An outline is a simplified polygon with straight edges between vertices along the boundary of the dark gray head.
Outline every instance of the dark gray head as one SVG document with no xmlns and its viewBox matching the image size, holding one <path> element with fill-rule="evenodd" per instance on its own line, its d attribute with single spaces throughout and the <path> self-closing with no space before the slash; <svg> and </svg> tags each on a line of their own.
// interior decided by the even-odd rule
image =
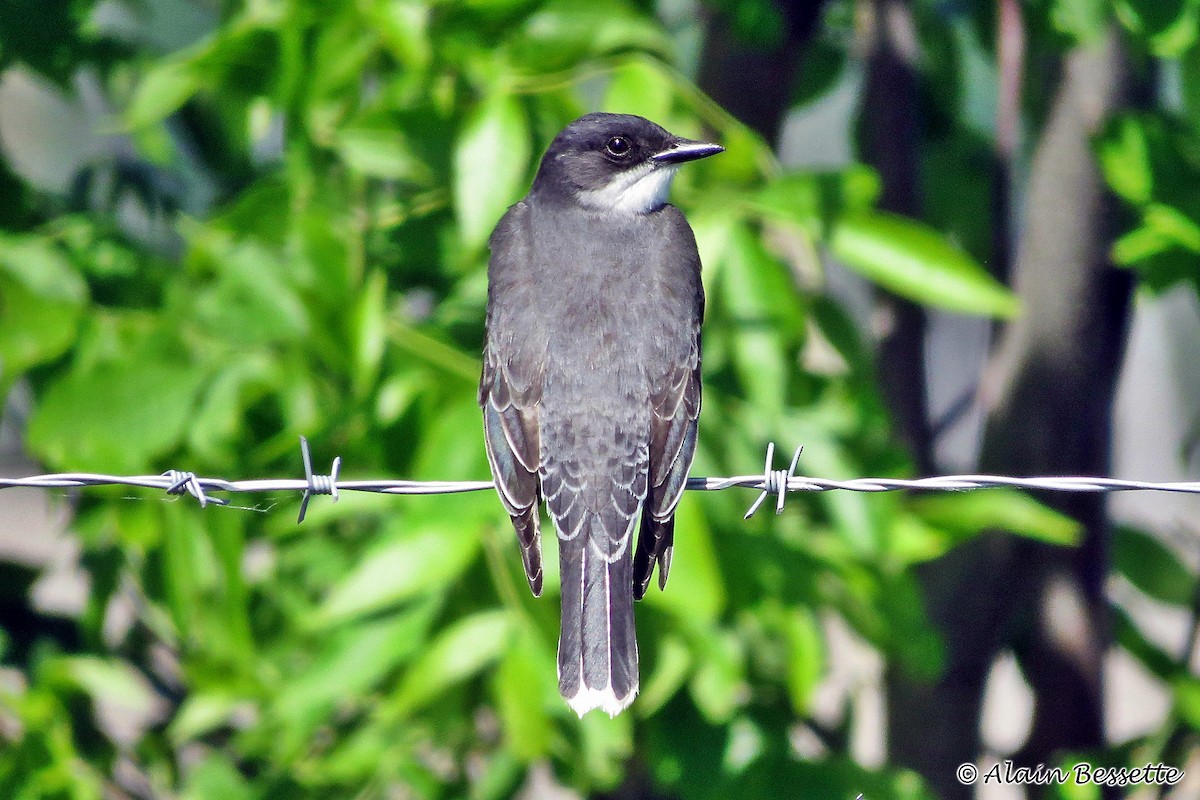
<svg viewBox="0 0 1200 800">
<path fill-rule="evenodd" d="M 644 117 L 626 114 L 592 113 L 579 118 L 558 134 L 543 157 L 533 187 L 535 194 L 573 200 L 594 210 L 622 213 L 648 213 L 663 207 L 675 172 L 680 164 L 722 152 L 722 146 L 677 137 Z"/>
</svg>

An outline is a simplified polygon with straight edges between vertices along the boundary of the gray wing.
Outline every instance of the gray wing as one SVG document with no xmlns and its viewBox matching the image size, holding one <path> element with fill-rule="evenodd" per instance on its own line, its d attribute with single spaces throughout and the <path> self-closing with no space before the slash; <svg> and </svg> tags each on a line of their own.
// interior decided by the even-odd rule
<svg viewBox="0 0 1200 800">
<path fill-rule="evenodd" d="M 634 592 L 637 599 L 644 597 L 656 563 L 659 569 L 659 587 L 665 587 L 673 554 L 674 512 L 683 492 L 695 450 L 701 401 L 701 338 L 700 329 L 704 307 L 704 297 L 699 277 L 700 263 L 691 231 L 683 217 L 676 210 L 675 219 L 686 231 L 687 253 L 674 253 L 674 258 L 682 264 L 689 280 L 680 282 L 692 296 L 683 300 L 691 302 L 690 339 L 681 343 L 682 350 L 673 362 L 675 367 L 660 377 L 652 397 L 649 456 L 649 483 L 634 562 Z"/>
<path fill-rule="evenodd" d="M 525 351 L 520 344 L 524 338 L 506 310 L 523 299 L 515 296 L 514 271 L 528 255 L 523 219 L 525 207 L 519 203 L 510 209 L 492 235 L 489 265 L 489 296 L 483 368 L 478 399 L 483 412 L 486 450 L 498 494 L 510 516 L 520 544 L 525 572 L 534 595 L 541 595 L 543 574 L 540 542 L 539 491 L 540 444 L 539 407 L 542 380 L 540 359 Z"/>
</svg>

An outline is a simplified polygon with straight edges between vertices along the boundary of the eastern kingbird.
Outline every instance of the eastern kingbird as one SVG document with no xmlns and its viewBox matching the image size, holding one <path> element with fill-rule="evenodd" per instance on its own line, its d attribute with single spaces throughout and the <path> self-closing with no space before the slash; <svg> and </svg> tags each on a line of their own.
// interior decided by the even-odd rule
<svg viewBox="0 0 1200 800">
<path fill-rule="evenodd" d="M 638 115 L 595 113 L 581 117 L 558 134 L 543 157 L 529 194 L 508 210 L 491 235 L 486 340 L 479 397 L 492 476 L 517 533 L 529 585 L 536 596 L 543 589 L 538 506 L 544 499 L 559 539 L 562 613 L 558 658 L 559 691 L 579 716 L 596 707 L 615 715 L 630 704 L 639 687 L 633 600 L 644 595 L 657 562 L 660 588 L 665 585 L 673 548 L 674 513 L 694 454 L 700 405 L 700 331 L 704 302 L 699 258 L 693 233 L 681 212 L 665 202 L 672 179 L 680 164 L 724 151 L 722 146 L 680 138 Z M 640 514 L 641 526 L 636 555 L 632 551 L 632 535 Z"/>
</svg>

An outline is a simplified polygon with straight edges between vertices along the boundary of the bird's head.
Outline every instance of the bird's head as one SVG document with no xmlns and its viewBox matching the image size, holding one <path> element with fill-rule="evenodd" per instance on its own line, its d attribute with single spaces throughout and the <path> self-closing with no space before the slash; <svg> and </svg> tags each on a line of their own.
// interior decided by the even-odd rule
<svg viewBox="0 0 1200 800">
<path fill-rule="evenodd" d="M 644 117 L 626 114 L 592 113 L 579 118 L 558 134 L 543 157 L 533 187 L 535 192 L 567 197 L 592 210 L 615 213 L 644 214 L 657 210 L 665 204 L 672 179 L 680 164 L 722 152 L 724 148 L 719 145 L 686 139 L 672 134 Z"/>
</svg>

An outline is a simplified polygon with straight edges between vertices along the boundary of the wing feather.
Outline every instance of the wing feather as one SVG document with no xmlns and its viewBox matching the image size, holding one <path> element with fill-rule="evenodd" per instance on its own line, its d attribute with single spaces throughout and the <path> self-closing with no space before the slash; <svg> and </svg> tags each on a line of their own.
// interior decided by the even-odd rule
<svg viewBox="0 0 1200 800">
<path fill-rule="evenodd" d="M 489 295 L 487 334 L 478 399 L 483 412 L 487 455 L 499 496 L 510 516 L 519 541 L 526 576 L 533 594 L 541 594 L 543 575 L 540 540 L 539 483 L 541 439 L 539 416 L 542 374 L 541 360 L 513 346 L 512 337 L 520 335 L 521 331 L 508 331 L 508 339 L 497 336 L 497 330 L 506 327 L 495 323 L 507 310 L 495 303 Z M 489 263 L 489 291 L 527 257 L 528 248 L 524 233 L 525 206 L 519 204 L 513 207 L 497 227 L 492 239 L 492 257 Z"/>
</svg>

